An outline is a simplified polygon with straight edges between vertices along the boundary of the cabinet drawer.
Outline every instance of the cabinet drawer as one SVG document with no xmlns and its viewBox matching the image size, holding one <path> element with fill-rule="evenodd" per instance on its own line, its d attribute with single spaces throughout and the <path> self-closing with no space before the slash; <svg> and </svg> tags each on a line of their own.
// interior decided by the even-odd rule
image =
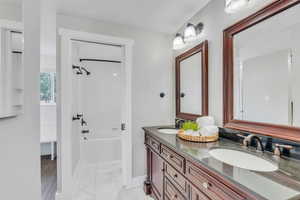
<svg viewBox="0 0 300 200">
<path fill-rule="evenodd" d="M 171 166 L 167 164 L 165 166 L 165 170 L 166 174 L 169 178 L 170 181 L 175 184 L 175 185 L 183 194 L 187 196 L 188 195 L 188 191 L 187 182 L 185 178 Z"/>
<path fill-rule="evenodd" d="M 161 147 L 161 156 L 166 159 L 166 161 L 176 169 L 179 171 L 184 174 L 185 172 L 185 161 L 184 157 L 181 156 L 176 153 L 165 146 L 163 144 Z"/>
<path fill-rule="evenodd" d="M 164 195 L 164 200 L 170 200 L 167 195 Z"/>
<path fill-rule="evenodd" d="M 187 170 L 186 177 L 196 186 L 204 193 L 210 198 L 214 200 L 229 200 L 227 199 L 234 200 L 243 200 L 247 198 L 243 197 L 219 181 L 215 178 L 210 175 L 209 174 L 198 167 L 189 162 L 187 162 Z"/>
<path fill-rule="evenodd" d="M 193 200 L 213 200 L 211 199 L 205 194 L 196 188 L 194 186 L 190 185 L 190 198 L 188 199 Z"/>
<path fill-rule="evenodd" d="M 156 140 L 150 137 L 149 140 L 149 144 L 150 146 L 155 152 L 160 153 L 160 143 Z"/>
<path fill-rule="evenodd" d="M 186 200 L 185 198 L 175 187 L 168 179 L 169 178 L 165 178 L 165 197 L 166 195 L 167 199 L 174 200 Z"/>
</svg>

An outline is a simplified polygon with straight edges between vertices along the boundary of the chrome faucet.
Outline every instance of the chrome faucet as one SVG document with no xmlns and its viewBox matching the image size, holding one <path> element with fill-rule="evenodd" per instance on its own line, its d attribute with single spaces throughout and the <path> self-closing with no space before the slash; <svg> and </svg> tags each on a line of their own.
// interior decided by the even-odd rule
<svg viewBox="0 0 300 200">
<path fill-rule="evenodd" d="M 257 147 L 255 148 L 258 150 L 263 152 L 264 150 L 264 148 L 261 140 L 258 136 L 253 134 L 248 134 L 250 135 L 246 136 L 240 134 L 237 136 L 239 136 L 243 138 L 244 138 L 243 143 L 243 145 L 247 147 L 251 146 L 251 144 L 252 140 L 256 140 Z"/>
<path fill-rule="evenodd" d="M 176 118 L 175 121 L 175 128 L 179 129 L 183 126 L 181 125 L 186 121 L 183 119 Z"/>
</svg>

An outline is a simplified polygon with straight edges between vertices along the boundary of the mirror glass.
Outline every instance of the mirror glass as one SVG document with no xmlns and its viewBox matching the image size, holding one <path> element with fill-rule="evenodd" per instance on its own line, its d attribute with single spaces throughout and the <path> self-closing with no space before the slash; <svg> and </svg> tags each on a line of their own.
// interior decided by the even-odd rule
<svg viewBox="0 0 300 200">
<path fill-rule="evenodd" d="M 0 119 L 3 118 L 16 116 L 23 112 L 23 94 L 24 90 L 23 75 L 23 52 L 24 40 L 23 38 L 21 18 L 22 14 L 22 9 L 21 2 L 13 2 L 4 0 L 0 0 L 0 11 L 1 9 L 0 19 L 1 23 L 0 24 Z"/>
<path fill-rule="evenodd" d="M 300 77 L 300 16 L 300 4 L 293 7 L 251 27 L 235 35 L 234 36 L 234 108 L 234 119 L 256 122 L 293 126 L 300 127 Z"/>
<path fill-rule="evenodd" d="M 180 62 L 180 104 L 181 112 L 184 113 L 188 113 L 192 114 L 201 115 L 202 113 L 202 57 L 202 52 L 199 52 L 189 57 L 188 57 Z"/>
</svg>

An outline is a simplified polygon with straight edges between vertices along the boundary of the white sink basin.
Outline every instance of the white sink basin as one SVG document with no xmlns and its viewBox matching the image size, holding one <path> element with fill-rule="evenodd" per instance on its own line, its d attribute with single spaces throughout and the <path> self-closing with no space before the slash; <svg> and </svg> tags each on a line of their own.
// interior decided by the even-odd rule
<svg viewBox="0 0 300 200">
<path fill-rule="evenodd" d="M 158 132 L 166 134 L 177 134 L 178 133 L 178 129 L 164 128 L 160 128 L 162 129 L 158 129 Z"/>
<path fill-rule="evenodd" d="M 217 149 L 213 149 L 209 151 L 209 154 L 216 159 L 230 165 L 249 170 L 264 172 L 270 172 L 278 170 L 278 166 L 277 166 L 271 162 L 257 156 L 244 152 L 235 150 L 218 148 Z"/>
</svg>

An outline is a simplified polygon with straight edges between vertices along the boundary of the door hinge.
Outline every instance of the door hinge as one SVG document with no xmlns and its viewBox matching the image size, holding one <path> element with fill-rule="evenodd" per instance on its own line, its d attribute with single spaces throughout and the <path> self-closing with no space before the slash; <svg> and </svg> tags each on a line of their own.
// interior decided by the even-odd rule
<svg viewBox="0 0 300 200">
<path fill-rule="evenodd" d="M 126 130 L 126 126 L 125 123 L 122 123 L 121 125 L 121 129 L 122 131 Z"/>
</svg>

